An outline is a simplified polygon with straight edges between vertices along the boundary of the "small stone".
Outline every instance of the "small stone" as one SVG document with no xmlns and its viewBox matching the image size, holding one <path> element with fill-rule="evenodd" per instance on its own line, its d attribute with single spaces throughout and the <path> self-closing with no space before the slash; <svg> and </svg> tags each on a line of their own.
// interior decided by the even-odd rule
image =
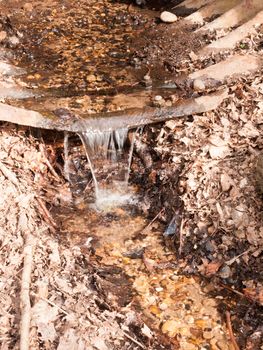
<svg viewBox="0 0 263 350">
<path fill-rule="evenodd" d="M 200 79 L 195 79 L 193 82 L 193 87 L 194 91 L 200 92 L 205 90 L 206 87 L 204 82 Z"/>
<path fill-rule="evenodd" d="M 248 184 L 248 180 L 245 178 L 243 178 L 240 182 L 239 187 L 241 188 L 245 188 Z"/>
<path fill-rule="evenodd" d="M 203 338 L 207 340 L 209 340 L 213 338 L 213 335 L 211 331 L 204 331 L 203 334 Z"/>
<path fill-rule="evenodd" d="M 168 305 L 165 303 L 161 303 L 159 306 L 160 310 L 162 310 L 163 311 L 168 309 Z"/>
<path fill-rule="evenodd" d="M 87 76 L 86 79 L 87 81 L 91 83 L 91 82 L 95 82 L 97 80 L 95 75 L 91 74 Z"/>
<path fill-rule="evenodd" d="M 188 324 L 194 324 L 194 320 L 195 321 L 193 316 L 189 315 L 188 315 L 186 316 L 185 317 L 185 322 Z"/>
<path fill-rule="evenodd" d="M 162 96 L 158 95 L 157 94 L 154 98 L 155 101 L 158 102 L 162 101 L 163 100 Z"/>
<path fill-rule="evenodd" d="M 31 12 L 33 9 L 33 5 L 30 3 L 25 3 L 25 5 L 23 7 L 24 10 L 28 12 Z"/>
<path fill-rule="evenodd" d="M 164 323 L 162 327 L 162 332 L 166 334 L 170 337 L 175 337 L 178 332 L 178 328 L 181 326 L 181 322 L 176 320 L 169 320 L 165 322 Z"/>
<path fill-rule="evenodd" d="M 177 17 L 176 15 L 172 13 L 167 11 L 163 11 L 160 16 L 160 18 L 163 22 L 168 23 L 173 23 L 177 21 Z"/>
<path fill-rule="evenodd" d="M 8 34 L 4 31 L 0 31 L 0 42 L 6 39 L 7 35 Z"/>
<path fill-rule="evenodd" d="M 19 44 L 19 38 L 15 36 L 11 36 L 9 39 L 10 44 L 15 46 L 15 45 Z"/>
<path fill-rule="evenodd" d="M 196 350 L 199 348 L 194 345 L 195 344 L 190 343 L 182 342 L 180 344 L 180 349 L 183 350 Z"/>
<path fill-rule="evenodd" d="M 219 275 L 220 277 L 225 279 L 230 277 L 232 273 L 232 272 L 229 266 L 225 265 L 227 266 L 222 267 L 219 272 Z"/>
<path fill-rule="evenodd" d="M 213 253 L 215 251 L 215 247 L 213 243 L 211 241 L 207 241 L 205 245 L 205 249 L 210 253 Z"/>
</svg>

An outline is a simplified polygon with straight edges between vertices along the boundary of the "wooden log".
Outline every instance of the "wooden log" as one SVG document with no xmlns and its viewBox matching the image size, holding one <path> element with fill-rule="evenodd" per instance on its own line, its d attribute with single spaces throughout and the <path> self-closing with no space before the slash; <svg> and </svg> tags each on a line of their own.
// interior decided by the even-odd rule
<svg viewBox="0 0 263 350">
<path fill-rule="evenodd" d="M 211 31 L 221 29 L 225 29 L 236 26 L 250 19 L 257 14 L 257 12 L 263 9 L 263 0 L 253 0 L 251 6 L 246 5 L 247 0 L 243 0 L 233 8 L 224 13 L 219 17 L 214 20 L 201 28 L 197 31 Z"/>
<path fill-rule="evenodd" d="M 263 11 L 260 11 L 257 15 L 250 20 L 234 30 L 226 36 L 215 41 L 203 48 L 198 54 L 201 57 L 205 57 L 210 55 L 210 54 L 219 52 L 223 50 L 229 50 L 235 48 L 238 42 L 239 42 L 244 39 L 248 36 L 257 32 L 255 28 L 263 23 Z"/>
<path fill-rule="evenodd" d="M 239 0 L 218 0 L 204 6 L 197 11 L 193 13 L 185 18 L 185 21 L 192 23 L 199 24 L 203 24 L 204 21 L 212 17 L 220 15 L 229 10 L 235 6 L 241 1 Z"/>
<path fill-rule="evenodd" d="M 191 73 L 189 76 L 190 79 L 200 79 L 204 81 L 204 84 L 208 80 L 212 79 L 223 83 L 227 78 L 232 77 L 236 77 L 254 72 L 261 68 L 263 64 L 263 60 L 260 56 L 250 55 L 235 55 L 230 57 L 225 60 L 198 71 Z"/>
<path fill-rule="evenodd" d="M 182 117 L 206 112 L 217 108 L 228 95 L 228 90 L 226 89 L 215 93 L 193 99 L 185 100 L 171 107 L 147 107 L 143 109 L 134 108 L 122 111 L 103 113 L 89 114 L 80 117 L 76 115 L 71 118 L 60 118 L 50 112 L 45 112 L 41 113 L 0 103 L 0 121 L 4 121 L 32 127 L 62 131 L 77 132 L 94 132 L 98 131 L 102 132 L 125 128 L 131 129 L 140 126 L 164 121 L 178 117 Z"/>
</svg>

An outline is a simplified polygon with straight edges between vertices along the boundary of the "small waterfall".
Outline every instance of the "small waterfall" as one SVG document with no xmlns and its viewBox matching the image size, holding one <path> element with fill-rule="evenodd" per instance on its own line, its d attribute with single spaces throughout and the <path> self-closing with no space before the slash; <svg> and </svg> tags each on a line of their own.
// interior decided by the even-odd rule
<svg viewBox="0 0 263 350">
<path fill-rule="evenodd" d="M 67 132 L 65 132 L 64 137 L 64 175 L 67 181 L 70 183 L 71 181 L 69 167 L 69 141 L 68 143 L 69 136 Z"/>
<path fill-rule="evenodd" d="M 96 206 L 101 209 L 126 203 L 132 199 L 132 195 L 128 190 L 128 181 L 135 137 L 133 133 L 131 140 L 130 147 L 127 151 L 126 143 L 128 135 L 128 129 L 124 128 L 113 131 L 101 132 L 85 132 L 78 134 L 85 148 L 87 157 L 94 182 L 96 201 Z"/>
</svg>

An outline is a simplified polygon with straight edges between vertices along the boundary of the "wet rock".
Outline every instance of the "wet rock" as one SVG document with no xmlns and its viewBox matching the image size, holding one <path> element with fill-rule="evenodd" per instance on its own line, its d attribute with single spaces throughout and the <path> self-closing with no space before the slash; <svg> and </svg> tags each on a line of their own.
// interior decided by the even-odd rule
<svg viewBox="0 0 263 350">
<path fill-rule="evenodd" d="M 163 22 L 168 23 L 173 23 L 177 21 L 177 17 L 176 15 L 172 13 L 167 11 L 163 11 L 160 16 L 160 18 Z"/>
<path fill-rule="evenodd" d="M 193 82 L 193 87 L 194 91 L 199 92 L 201 92 L 205 90 L 206 89 L 205 82 L 204 84 L 203 80 L 199 79 L 195 79 Z"/>
<path fill-rule="evenodd" d="M 229 266 L 225 265 L 227 266 L 224 266 L 220 269 L 219 274 L 220 277 L 224 279 L 225 279 L 229 278 L 232 274 L 232 272 Z"/>
</svg>

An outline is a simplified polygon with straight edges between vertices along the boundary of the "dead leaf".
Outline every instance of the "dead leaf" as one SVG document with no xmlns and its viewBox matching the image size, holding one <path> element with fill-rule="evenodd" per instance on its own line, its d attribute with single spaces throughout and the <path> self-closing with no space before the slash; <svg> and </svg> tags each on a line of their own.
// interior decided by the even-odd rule
<svg viewBox="0 0 263 350">
<path fill-rule="evenodd" d="M 42 300 L 39 300 L 34 306 L 32 309 L 32 320 L 33 324 L 37 327 L 43 341 L 49 341 L 53 342 L 56 339 L 57 335 L 53 322 L 57 319 L 58 313 L 58 309 L 49 305 L 46 301 Z"/>
<path fill-rule="evenodd" d="M 211 276 L 213 275 L 218 271 L 222 264 L 222 262 L 217 261 L 213 261 L 204 266 L 204 272 L 206 276 Z"/>
<path fill-rule="evenodd" d="M 222 191 L 225 192 L 229 191 L 229 190 L 231 187 L 233 183 L 233 181 L 228 174 L 224 173 L 222 174 L 221 175 L 220 181 L 221 183 Z"/>
<path fill-rule="evenodd" d="M 251 288 L 247 288 L 243 289 L 244 294 L 248 297 L 254 301 L 255 301 L 260 304 L 263 305 L 263 286 L 259 286 L 261 287 Z"/>
</svg>

